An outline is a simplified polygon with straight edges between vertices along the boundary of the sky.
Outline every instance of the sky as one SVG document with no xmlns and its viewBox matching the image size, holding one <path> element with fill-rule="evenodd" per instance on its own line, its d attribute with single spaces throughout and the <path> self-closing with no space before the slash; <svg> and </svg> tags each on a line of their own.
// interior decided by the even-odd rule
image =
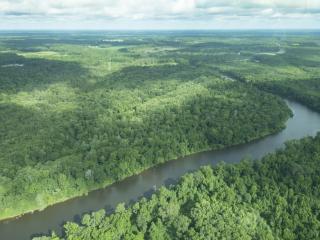
<svg viewBox="0 0 320 240">
<path fill-rule="evenodd" d="M 0 0 L 0 29 L 9 30 L 32 29 L 58 29 L 65 30 L 69 29 L 114 30 L 140 30 L 191 29 L 320 29 L 320 0 Z"/>
</svg>

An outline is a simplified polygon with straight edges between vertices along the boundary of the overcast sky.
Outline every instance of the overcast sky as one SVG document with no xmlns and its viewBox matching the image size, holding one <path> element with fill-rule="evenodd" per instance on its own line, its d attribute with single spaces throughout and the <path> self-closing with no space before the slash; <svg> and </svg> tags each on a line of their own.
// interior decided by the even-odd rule
<svg viewBox="0 0 320 240">
<path fill-rule="evenodd" d="M 254 29 L 258 28 L 269 29 L 287 29 L 291 28 L 308 29 L 320 28 L 320 0 L 0 0 L 0 29 Z"/>
</svg>

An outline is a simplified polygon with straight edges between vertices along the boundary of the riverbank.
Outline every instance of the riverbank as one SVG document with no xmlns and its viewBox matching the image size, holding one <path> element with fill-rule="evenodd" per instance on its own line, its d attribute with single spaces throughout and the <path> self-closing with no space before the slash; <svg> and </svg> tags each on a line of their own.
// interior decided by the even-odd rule
<svg viewBox="0 0 320 240">
<path fill-rule="evenodd" d="M 51 203 L 42 208 L 33 208 L 29 210 L 22 214 L 9 216 L 4 218 L 0 218 L 0 222 L 7 222 L 16 219 L 18 219 L 26 215 L 31 215 L 38 212 L 41 212 L 57 204 L 66 203 L 69 201 L 72 201 L 78 198 L 81 198 L 89 194 L 94 191 L 101 190 L 107 187 L 111 187 L 118 182 L 123 181 L 131 177 L 137 176 L 150 169 L 161 165 L 171 161 L 176 161 L 199 154 L 207 152 L 213 152 L 223 150 L 232 147 L 237 147 L 272 135 L 277 133 L 286 128 L 285 124 L 288 119 L 293 116 L 291 111 L 291 113 L 286 120 L 281 123 L 284 125 L 278 125 L 278 128 L 271 132 L 260 132 L 258 137 L 254 138 L 250 138 L 245 142 L 239 142 L 229 146 L 220 146 L 213 149 L 207 148 L 202 149 L 196 152 L 190 152 L 186 154 L 188 155 L 182 156 L 176 157 L 176 158 L 161 162 L 157 164 L 146 166 L 136 171 L 136 173 L 132 175 L 125 176 L 125 177 L 113 182 L 107 182 L 101 185 L 92 187 L 86 191 L 82 192 L 73 195 L 67 196 Z"/>
<path fill-rule="evenodd" d="M 124 238 L 135 239 L 203 239 L 211 238 L 218 239 L 230 238 L 235 239 L 299 239 L 303 240 L 318 239 L 320 223 L 318 218 L 319 214 L 316 210 L 320 203 L 319 195 L 320 189 L 314 186 L 319 186 L 320 182 L 319 174 L 320 168 L 320 133 L 316 136 L 288 142 L 285 147 L 256 161 L 245 160 L 235 164 L 221 164 L 217 166 L 205 166 L 191 173 L 183 175 L 176 184 L 167 188 L 162 188 L 149 198 L 141 200 L 127 207 L 122 204 L 118 205 L 112 214 L 106 214 L 103 209 L 90 214 L 85 214 L 82 218 L 81 223 L 69 222 L 64 225 L 66 232 L 64 239 L 93 240 L 108 239 L 119 240 Z M 48 239 L 56 240 L 62 239 L 54 235 Z"/>
<path fill-rule="evenodd" d="M 282 147 L 285 141 L 294 139 L 298 139 L 310 135 L 314 135 L 320 126 L 320 115 L 308 109 L 300 104 L 292 102 L 287 102 L 295 115 L 287 121 L 287 126 L 283 131 L 251 143 L 233 147 L 222 150 L 195 154 L 176 161 L 170 161 L 145 171 L 138 175 L 130 177 L 122 181 L 103 189 L 91 192 L 86 196 L 77 198 L 48 208 L 43 211 L 28 215 L 22 217 L 6 223 L 1 222 L 0 227 L 0 232 L 8 239 L 23 239 L 35 233 L 40 233 L 47 234 L 51 230 L 61 234 L 61 223 L 74 220 L 74 217 L 84 213 L 98 210 L 104 208 L 111 210 L 120 202 L 129 203 L 138 200 L 141 196 L 150 195 L 154 186 L 158 187 L 170 184 L 187 172 L 195 170 L 204 165 L 214 165 L 222 160 L 228 163 L 234 163 L 239 161 L 243 158 L 249 156 L 255 160 Z M 19 233 L 13 229 L 20 229 Z M 304 128 L 300 128 L 303 124 Z"/>
</svg>

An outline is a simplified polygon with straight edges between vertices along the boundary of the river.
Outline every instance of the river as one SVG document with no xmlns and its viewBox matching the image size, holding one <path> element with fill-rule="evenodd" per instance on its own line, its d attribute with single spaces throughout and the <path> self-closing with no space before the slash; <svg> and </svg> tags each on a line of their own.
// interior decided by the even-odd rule
<svg viewBox="0 0 320 240">
<path fill-rule="evenodd" d="M 165 163 L 149 169 L 136 176 L 133 176 L 102 189 L 91 192 L 86 196 L 75 198 L 49 207 L 42 211 L 24 215 L 19 218 L 0 222 L 0 240 L 10 240 L 29 239 L 33 236 L 37 236 L 43 234 L 47 234 L 52 230 L 61 235 L 63 223 L 70 220 L 79 221 L 81 215 L 84 213 L 97 210 L 104 208 L 110 211 L 120 202 L 124 202 L 128 203 L 135 201 L 143 196 L 149 196 L 153 191 L 161 186 L 173 183 L 181 176 L 187 172 L 195 170 L 204 165 L 214 165 L 223 160 L 228 163 L 235 163 L 248 156 L 257 159 L 284 146 L 284 142 L 289 140 L 302 138 L 308 136 L 315 136 L 320 129 L 320 114 L 315 112 L 296 102 L 287 101 L 288 106 L 292 109 L 294 116 L 287 121 L 285 129 L 278 133 L 253 142 L 237 146 L 231 147 L 218 151 L 211 151 L 199 153 Z"/>
</svg>

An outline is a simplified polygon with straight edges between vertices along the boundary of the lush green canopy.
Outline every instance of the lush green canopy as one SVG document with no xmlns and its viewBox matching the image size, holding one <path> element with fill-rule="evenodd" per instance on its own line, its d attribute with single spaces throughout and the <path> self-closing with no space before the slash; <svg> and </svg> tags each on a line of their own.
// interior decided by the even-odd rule
<svg viewBox="0 0 320 240">
<path fill-rule="evenodd" d="M 6 218 L 44 207 L 110 184 L 162 162 L 203 150 L 218 149 L 256 139 L 281 130 L 291 113 L 283 101 L 265 90 L 298 100 L 317 110 L 320 102 L 319 79 L 319 35 L 315 33 L 292 33 L 284 37 L 281 33 L 208 33 L 204 34 L 182 33 L 136 33 L 136 35 L 95 33 L 39 33 L 3 33 L 0 38 L 0 219 Z M 155 221 L 153 229 L 163 231 L 163 223 Z"/>
<path fill-rule="evenodd" d="M 293 141 L 288 143 L 285 149 L 269 155 L 258 161 L 243 160 L 240 164 L 232 165 L 221 164 L 215 167 L 204 167 L 200 170 L 184 176 L 176 186 L 161 189 L 148 200 L 143 199 L 126 209 L 123 204 L 119 204 L 112 215 L 106 216 L 104 210 L 84 215 L 80 224 L 70 222 L 65 225 L 66 240 L 108 239 L 113 240 L 120 239 L 216 239 L 281 239 L 285 240 L 296 239 L 320 239 L 320 231 L 320 133 L 315 139 L 307 138 L 300 141 Z M 42 237 L 34 239 L 41 240 L 56 240 L 61 239 L 53 234 L 52 237 Z"/>
<path fill-rule="evenodd" d="M 284 102 L 279 98 L 241 82 L 223 77 L 214 64 L 213 55 L 207 59 L 207 53 L 202 50 L 206 46 L 200 46 L 187 36 L 180 45 L 169 36 L 150 37 L 145 35 L 143 42 L 134 37 L 128 37 L 122 42 L 105 43 L 100 37 L 59 35 L 55 38 L 51 36 L 30 34 L 21 36 L 3 35 L 0 39 L 0 135 L 0 219 L 17 215 L 25 212 L 43 208 L 49 205 L 103 186 L 137 173 L 156 164 L 199 151 L 221 148 L 250 141 L 278 131 L 282 128 L 291 113 Z M 209 37 L 207 46 L 216 46 Z M 211 66 L 207 60 L 212 60 Z"/>
</svg>

